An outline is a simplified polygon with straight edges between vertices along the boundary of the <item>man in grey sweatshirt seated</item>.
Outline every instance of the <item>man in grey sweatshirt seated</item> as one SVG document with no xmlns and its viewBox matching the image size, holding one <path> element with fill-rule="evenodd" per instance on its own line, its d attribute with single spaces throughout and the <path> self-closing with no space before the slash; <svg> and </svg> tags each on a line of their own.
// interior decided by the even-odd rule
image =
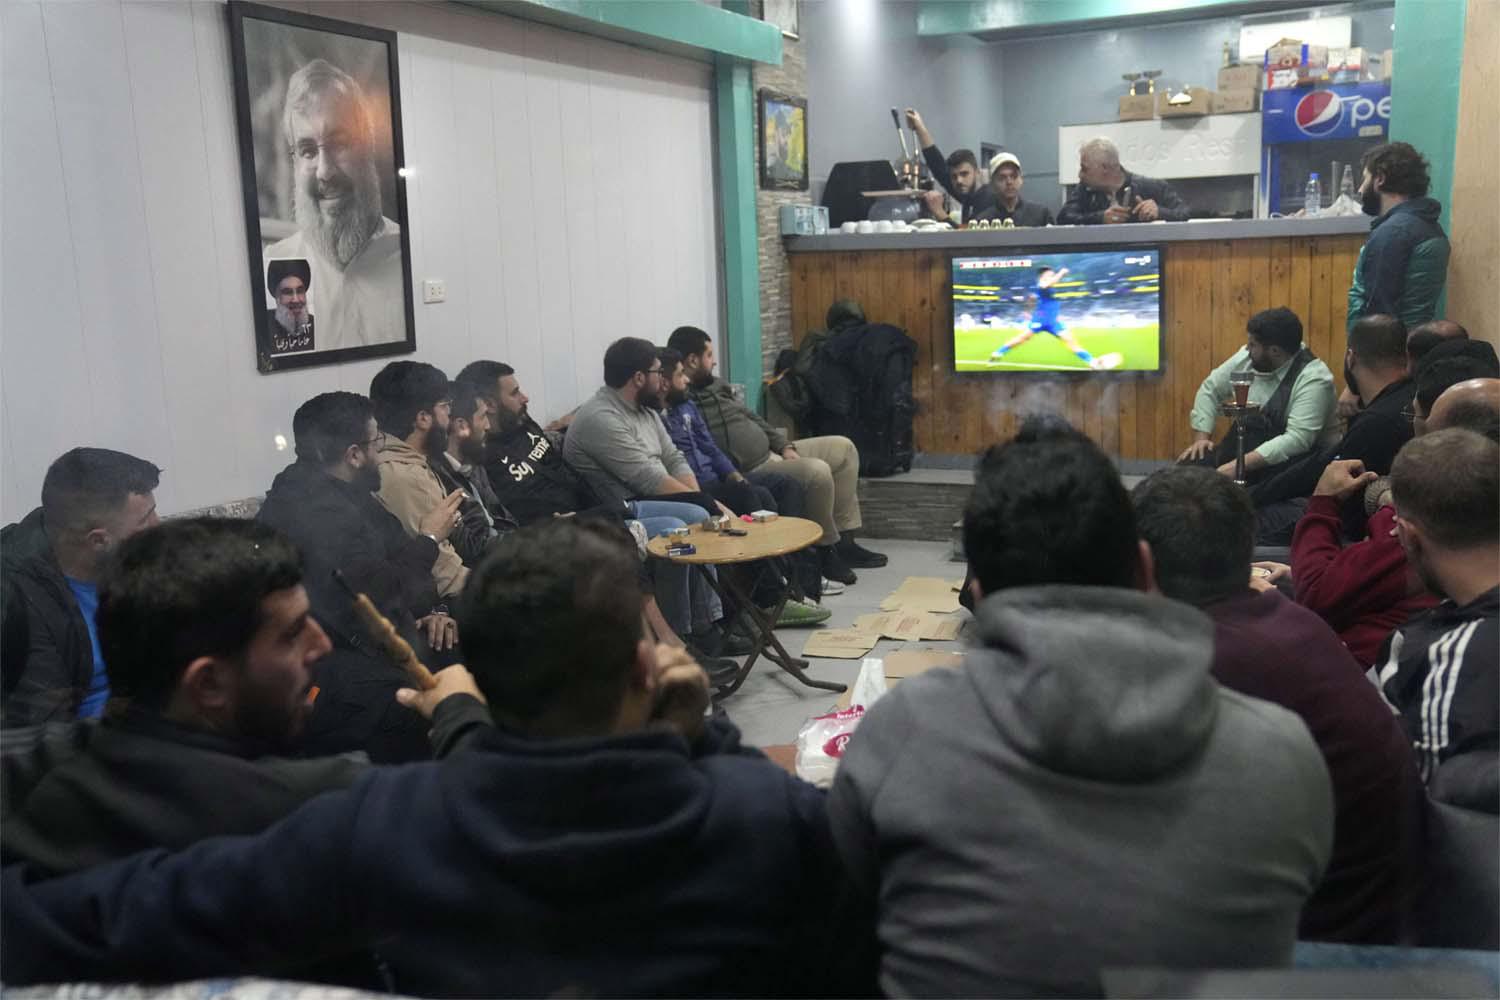
<svg viewBox="0 0 1500 1000">
<path fill-rule="evenodd" d="M 665 391 L 657 348 L 647 340 L 626 337 L 612 343 L 604 355 L 605 385 L 575 410 L 563 444 L 563 458 L 602 500 L 623 502 L 652 536 L 701 522 L 721 511 L 715 501 L 703 494 L 687 460 L 674 445 L 657 411 L 646 403 Z M 748 651 L 748 641 L 729 632 L 723 625 L 724 609 L 710 586 L 690 567 L 661 562 L 653 565 L 658 602 L 667 621 L 697 656 L 736 656 Z"/>
<path fill-rule="evenodd" d="M 1031 421 L 1011 443 L 993 448 L 981 459 L 963 527 L 973 577 L 978 625 L 962 666 L 910 678 L 873 705 L 849 742 L 830 796 L 831 829 L 858 886 L 879 903 L 880 987 L 884 995 L 1002 996 L 1101 995 L 1101 970 L 1124 966 L 1191 968 L 1276 966 L 1290 962 L 1301 907 L 1321 877 L 1332 850 L 1333 806 L 1329 774 L 1303 721 L 1283 708 L 1223 688 L 1212 679 L 1214 626 L 1201 612 L 1154 593 L 1151 548 L 1139 538 L 1129 497 L 1108 457 L 1070 427 Z"/>
</svg>

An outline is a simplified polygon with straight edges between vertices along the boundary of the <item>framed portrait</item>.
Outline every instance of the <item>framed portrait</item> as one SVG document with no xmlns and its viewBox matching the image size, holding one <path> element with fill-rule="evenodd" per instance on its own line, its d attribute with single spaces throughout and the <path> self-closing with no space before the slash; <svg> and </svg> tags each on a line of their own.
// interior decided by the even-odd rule
<svg viewBox="0 0 1500 1000">
<path fill-rule="evenodd" d="M 799 0 L 763 0 L 763 20 L 777 26 L 784 37 L 795 39 L 799 38 L 798 7 Z"/>
<path fill-rule="evenodd" d="M 415 333 L 398 74 L 397 39 L 393 32 L 231 0 L 229 11 L 257 367 L 264 373 L 415 351 Z"/>
<path fill-rule="evenodd" d="M 763 89 L 758 92 L 758 109 L 761 164 L 761 189 L 780 190 L 807 190 L 809 186 L 809 172 L 807 138 L 807 100 Z"/>
</svg>

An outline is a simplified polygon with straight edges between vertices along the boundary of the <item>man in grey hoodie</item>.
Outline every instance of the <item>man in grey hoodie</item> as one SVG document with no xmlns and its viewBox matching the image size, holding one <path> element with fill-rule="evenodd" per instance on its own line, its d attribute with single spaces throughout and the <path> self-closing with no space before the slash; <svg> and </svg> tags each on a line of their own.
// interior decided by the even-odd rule
<svg viewBox="0 0 1500 1000">
<path fill-rule="evenodd" d="M 1003 996 L 1100 995 L 1102 970 L 1121 966 L 1258 967 L 1289 962 L 1302 905 L 1322 875 L 1332 847 L 1333 805 L 1328 772 L 1304 723 L 1284 709 L 1221 687 L 1212 679 L 1213 624 L 1200 612 L 1154 593 L 1151 549 L 1139 539 L 1129 498 L 1109 458 L 1073 429 L 1029 422 L 1015 441 L 990 450 L 980 462 L 963 529 L 977 603 L 977 640 L 958 669 L 932 671 L 905 682 L 874 705 L 850 741 L 830 797 L 831 829 L 855 880 L 879 903 L 880 985 L 886 995 Z"/>
</svg>

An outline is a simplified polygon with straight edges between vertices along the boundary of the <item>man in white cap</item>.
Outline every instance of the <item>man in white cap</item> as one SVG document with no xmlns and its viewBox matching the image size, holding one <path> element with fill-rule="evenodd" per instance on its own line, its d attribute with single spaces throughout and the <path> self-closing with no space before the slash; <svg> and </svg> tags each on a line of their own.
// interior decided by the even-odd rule
<svg viewBox="0 0 1500 1000">
<path fill-rule="evenodd" d="M 976 216 L 979 221 L 994 221 L 1019 227 L 1040 227 L 1054 224 L 1052 214 L 1046 206 L 1023 201 L 1020 195 L 1023 184 L 1020 160 L 1013 154 L 1008 152 L 999 152 L 989 162 L 990 182 L 995 198 L 995 204 Z"/>
</svg>

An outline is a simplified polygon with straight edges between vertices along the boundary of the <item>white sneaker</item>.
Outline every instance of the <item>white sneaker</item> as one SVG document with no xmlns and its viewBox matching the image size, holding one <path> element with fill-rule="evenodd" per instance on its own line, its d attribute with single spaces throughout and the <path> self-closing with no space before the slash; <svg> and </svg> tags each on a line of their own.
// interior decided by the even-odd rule
<svg viewBox="0 0 1500 1000">
<path fill-rule="evenodd" d="M 846 587 L 843 583 L 826 578 L 824 578 L 821 584 L 821 588 L 823 596 L 831 596 L 845 593 Z"/>
</svg>

